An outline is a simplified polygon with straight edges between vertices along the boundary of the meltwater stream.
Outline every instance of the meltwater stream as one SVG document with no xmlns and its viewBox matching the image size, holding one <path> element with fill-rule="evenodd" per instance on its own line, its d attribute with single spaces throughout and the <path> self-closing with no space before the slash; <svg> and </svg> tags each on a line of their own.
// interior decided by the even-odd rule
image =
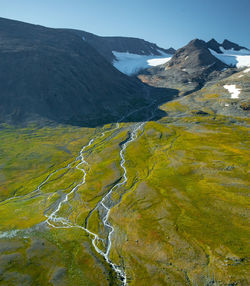
<svg viewBox="0 0 250 286">
<path fill-rule="evenodd" d="M 133 125 L 129 138 L 121 144 L 120 157 L 120 166 L 123 171 L 123 173 L 121 181 L 112 187 L 110 191 L 105 195 L 97 205 L 95 209 L 105 213 L 102 217 L 102 222 L 105 228 L 108 229 L 107 247 L 106 247 L 105 251 L 101 250 L 97 245 L 97 242 L 101 240 L 99 236 L 91 231 L 90 231 L 88 227 L 84 227 L 73 223 L 66 219 L 57 215 L 63 205 L 69 201 L 69 197 L 73 194 L 86 182 L 86 178 L 87 172 L 83 166 L 88 164 L 84 158 L 83 154 L 86 149 L 92 146 L 94 142 L 104 136 L 107 132 L 111 132 L 119 128 L 119 123 L 117 123 L 115 128 L 104 132 L 100 136 L 95 139 L 91 139 L 88 144 L 81 148 L 79 157 L 80 161 L 76 167 L 79 170 L 83 172 L 83 176 L 81 182 L 74 187 L 64 198 L 58 205 L 54 211 L 49 215 L 47 215 L 46 223 L 55 228 L 78 228 L 82 229 L 88 233 L 91 237 L 92 243 L 97 253 L 104 257 L 106 261 L 112 268 L 116 273 L 118 277 L 121 281 L 123 286 L 127 284 L 127 279 L 125 271 L 121 267 L 116 265 L 110 260 L 109 255 L 111 249 L 112 243 L 111 238 L 114 231 L 113 227 L 108 221 L 109 216 L 111 208 L 108 205 L 111 196 L 114 191 L 126 184 L 127 180 L 127 170 L 125 166 L 126 161 L 125 158 L 125 151 L 128 145 L 132 142 L 137 138 L 137 134 L 144 124 L 144 123 L 137 123 Z"/>
<path fill-rule="evenodd" d="M 49 180 L 54 174 L 62 170 L 71 169 L 73 165 L 80 161 L 74 168 L 80 170 L 83 174 L 81 181 L 74 187 L 67 194 L 63 196 L 61 200 L 55 208 L 50 214 L 45 214 L 46 218 L 45 223 L 54 228 L 78 228 L 84 230 L 90 237 L 95 251 L 102 256 L 115 272 L 122 285 L 127 285 L 127 277 L 123 268 L 115 264 L 110 260 L 109 256 L 112 245 L 112 235 L 114 231 L 114 227 L 108 222 L 108 220 L 112 206 L 112 201 L 111 197 L 113 193 L 122 187 L 127 183 L 127 170 L 125 166 L 126 161 L 125 158 L 125 152 L 129 144 L 136 140 L 139 130 L 144 126 L 145 122 L 136 123 L 130 126 L 130 131 L 128 139 L 119 144 L 121 148 L 120 153 L 120 166 L 122 170 L 122 179 L 110 189 L 99 202 L 94 209 L 101 213 L 102 212 L 101 221 L 108 234 L 105 250 L 101 250 L 98 246 L 98 242 L 103 241 L 98 235 L 90 230 L 87 223 L 83 226 L 73 223 L 67 218 L 59 216 L 59 213 L 63 205 L 69 201 L 71 196 L 75 194 L 81 186 L 85 184 L 87 172 L 86 167 L 88 164 L 84 157 L 84 153 L 90 149 L 94 148 L 95 142 L 103 137 L 105 137 L 106 133 L 113 132 L 120 128 L 120 123 L 124 118 L 145 108 L 149 108 L 156 103 L 154 101 L 152 104 L 133 111 L 128 114 L 117 122 L 114 128 L 109 129 L 101 133 L 101 135 L 93 138 L 80 150 L 79 155 L 75 160 L 66 166 L 58 169 L 50 173 L 45 179 L 35 190 L 26 195 L 13 197 L 1 202 L 0 205 L 7 203 L 12 200 L 24 199 L 32 195 L 37 195 L 41 194 L 41 189 Z M 0 233 L 0 237 L 9 237 L 12 232 Z M 154 114 L 154 110 L 152 114 L 148 120 L 152 119 Z M 22 231 L 20 230 L 16 230 L 16 234 Z"/>
</svg>

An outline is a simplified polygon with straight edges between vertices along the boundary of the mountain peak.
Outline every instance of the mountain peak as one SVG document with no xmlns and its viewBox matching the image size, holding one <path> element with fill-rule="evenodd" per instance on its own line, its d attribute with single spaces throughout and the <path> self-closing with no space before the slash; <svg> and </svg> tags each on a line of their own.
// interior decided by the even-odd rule
<svg viewBox="0 0 250 286">
<path fill-rule="evenodd" d="M 187 46 L 193 46 L 197 48 L 202 48 L 206 47 L 206 42 L 200 39 L 196 38 L 189 42 Z"/>
<path fill-rule="evenodd" d="M 211 40 L 206 43 L 208 48 L 215 51 L 216 52 L 221 54 L 223 53 L 221 49 L 219 48 L 222 48 L 226 50 L 230 50 L 239 51 L 243 49 L 248 50 L 247 48 L 239 45 L 226 39 L 221 43 L 221 44 L 217 42 L 213 37 Z"/>
<path fill-rule="evenodd" d="M 236 45 L 239 46 L 237 44 L 233 42 L 226 39 L 225 38 L 222 44 L 222 46 L 231 45 Z"/>
<path fill-rule="evenodd" d="M 225 50 L 229 50 L 232 49 L 236 51 L 242 50 L 243 49 L 248 50 L 247 48 L 239 45 L 226 39 L 225 39 L 221 45 Z"/>
<path fill-rule="evenodd" d="M 209 50 L 206 42 L 202 40 L 198 39 L 194 39 L 185 46 L 177 50 L 173 57 L 165 64 L 159 67 L 155 67 L 150 69 L 143 73 L 141 73 L 140 78 L 146 82 L 152 85 L 160 87 L 165 87 L 177 89 L 181 86 L 185 86 L 182 90 L 184 93 L 197 90 L 201 88 L 207 81 L 212 79 L 218 77 L 224 69 L 228 67 L 227 65 L 215 57 Z"/>
<path fill-rule="evenodd" d="M 211 40 L 206 43 L 211 43 L 218 44 L 219 46 L 219 44 L 213 37 Z"/>
<path fill-rule="evenodd" d="M 218 53 L 222 53 L 221 49 L 220 51 L 220 46 L 221 46 L 213 37 L 211 40 L 207 42 L 207 46 L 208 48 L 213 50 L 217 52 Z"/>
<path fill-rule="evenodd" d="M 195 70 L 195 72 L 202 67 L 208 67 L 212 65 L 213 65 L 216 70 L 220 70 L 226 66 L 226 65 L 221 62 L 210 53 L 206 42 L 200 39 L 195 39 L 191 41 L 187 44 L 187 45 L 177 51 L 170 61 L 165 65 L 168 66 L 178 66 L 183 69 L 188 70 L 188 69 Z"/>
</svg>

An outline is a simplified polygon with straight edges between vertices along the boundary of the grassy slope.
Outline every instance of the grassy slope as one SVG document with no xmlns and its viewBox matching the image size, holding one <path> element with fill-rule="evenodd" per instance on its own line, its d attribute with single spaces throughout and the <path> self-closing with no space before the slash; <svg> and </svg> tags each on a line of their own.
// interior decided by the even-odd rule
<svg viewBox="0 0 250 286">
<path fill-rule="evenodd" d="M 68 192 L 73 186 L 71 181 L 75 179 L 79 182 L 81 178 L 80 172 L 74 171 L 67 172 L 61 171 L 52 177 L 48 183 L 42 187 L 40 195 L 36 196 L 28 196 L 20 199 L 18 197 L 27 194 L 32 191 L 53 171 L 66 165 L 74 160 L 82 146 L 86 144 L 91 136 L 98 130 L 60 126 L 54 127 L 38 128 L 31 126 L 25 128 L 15 129 L 9 126 L 3 126 L 0 133 L 1 167 L 1 191 L 0 216 L 1 231 L 30 228 L 46 220 L 44 214 L 48 207 L 61 196 L 63 192 Z M 16 237 L 0 239 L 0 251 L 1 261 L 0 284 L 7 285 L 45 285 L 79 285 L 96 285 L 97 281 L 104 281 L 102 285 L 108 285 L 108 279 L 113 279 L 109 269 L 100 258 L 95 257 L 89 239 L 83 231 L 75 229 L 50 230 L 43 227 L 36 227 L 23 234 L 19 233 Z M 14 196 L 17 198 L 6 203 L 2 201 Z"/>
<path fill-rule="evenodd" d="M 131 285 L 145 285 L 146 281 L 152 280 L 152 285 L 184 285 L 190 283 L 194 285 L 204 285 L 214 279 L 222 285 L 236 281 L 241 281 L 242 285 L 247 285 L 247 266 L 249 254 L 248 244 L 249 230 L 247 205 L 249 205 L 247 190 L 249 183 L 247 175 L 249 152 L 249 140 L 246 127 L 227 125 L 227 119 L 197 118 L 192 117 L 167 124 L 163 122 L 149 123 L 138 141 L 129 147 L 127 157 L 131 162 L 128 173 L 131 181 L 136 177 L 139 182 L 123 199 L 123 203 L 112 211 L 112 223 L 116 226 L 115 249 L 112 253 L 115 260 L 118 255 L 122 256 L 131 280 Z M 137 154 L 143 154 L 142 158 Z"/>
<path fill-rule="evenodd" d="M 249 222 L 249 210 L 250 202 L 248 194 L 249 186 L 249 120 L 246 116 L 247 112 L 238 108 L 241 103 L 248 100 L 250 74 L 238 73 L 222 82 L 206 87 L 199 92 L 163 105 L 162 108 L 169 116 L 157 122 L 148 123 L 139 139 L 127 149 L 128 171 L 131 187 L 133 181 L 139 181 L 125 196 L 122 203 L 111 212 L 112 222 L 116 227 L 112 256 L 114 260 L 125 263 L 131 285 L 146 285 L 150 280 L 150 285 L 249 285 L 250 281 L 248 272 L 250 251 L 248 241 L 250 233 Z M 242 89 L 240 99 L 230 99 L 230 95 L 223 89 L 223 84 L 235 84 Z M 204 116 L 197 114 L 198 109 L 210 113 Z M 231 113 L 236 116 L 224 116 Z"/>
<path fill-rule="evenodd" d="M 42 128 L 37 128 L 33 126 L 18 129 L 3 125 L 0 133 L 1 165 L 1 174 L 0 231 L 0 236 L 7 231 L 23 230 L 28 229 L 24 232 L 18 232 L 16 236 L 0 239 L 0 254 L 3 262 L 0 266 L 2 270 L 0 274 L 0 281 L 9 285 L 16 285 L 16 283 L 38 283 L 38 285 L 86 285 L 105 285 L 109 283 L 116 284 L 116 278 L 108 265 L 104 262 L 102 257 L 98 256 L 92 246 L 91 241 L 84 231 L 76 229 L 51 229 L 41 224 L 46 218 L 44 213 L 51 213 L 62 195 L 68 193 L 82 178 L 82 173 L 76 169 L 61 170 L 50 177 L 49 181 L 42 187 L 40 192 L 29 195 L 51 172 L 66 166 L 77 157 L 82 146 L 87 144 L 90 138 L 96 138 L 93 151 L 90 147 L 83 156 L 89 164 L 83 166 L 88 173 L 87 183 L 78 190 L 77 194 L 70 197 L 70 204 L 64 204 L 58 215 L 69 217 L 73 223 L 84 225 L 86 217 L 103 195 L 121 175 L 119 164 L 119 143 L 125 139 L 128 131 L 122 128 L 111 132 L 107 132 L 104 137 L 100 136 L 102 131 L 98 129 L 76 128 L 64 126 L 58 126 Z M 100 227 L 98 214 L 94 213 L 89 222 L 90 230 L 98 232 Z M 116 126 L 106 126 L 106 130 L 114 128 Z M 50 263 L 47 255 L 52 252 Z M 71 166 L 77 166 L 78 161 Z M 15 247 L 16 243 L 19 247 Z M 36 247 L 32 247 L 34 243 Z"/>
</svg>

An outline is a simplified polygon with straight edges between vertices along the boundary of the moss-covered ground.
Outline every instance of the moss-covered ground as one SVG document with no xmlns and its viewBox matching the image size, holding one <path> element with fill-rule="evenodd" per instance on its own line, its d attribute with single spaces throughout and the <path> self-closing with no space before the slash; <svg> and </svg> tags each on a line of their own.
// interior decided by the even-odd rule
<svg viewBox="0 0 250 286">
<path fill-rule="evenodd" d="M 183 100 L 176 100 L 161 106 L 167 116 L 155 122 L 147 122 L 135 141 L 128 146 L 125 153 L 128 182 L 119 192 L 114 193 L 112 199 L 118 203 L 111 211 L 109 220 L 115 229 L 112 238 L 111 260 L 125 269 L 129 285 L 249 285 L 249 199 L 249 119 L 243 116 L 237 117 L 227 116 L 216 113 L 209 103 L 219 101 L 221 94 L 208 91 Z M 108 235 L 100 220 L 100 213 L 94 209 L 103 196 L 121 179 L 122 171 L 120 164 L 120 145 L 128 136 L 129 128 L 133 123 L 122 123 L 119 128 L 112 131 L 115 125 L 109 125 L 102 128 L 81 128 L 69 126 L 59 126 L 15 128 L 7 125 L 1 125 L 0 138 L 0 285 L 115 285 L 119 283 L 110 267 L 101 256 L 96 253 L 86 232 L 79 228 L 52 228 L 43 222 L 65 195 L 82 180 L 83 173 L 74 167 L 81 161 L 76 159 L 82 147 L 88 143 L 91 138 L 96 138 L 94 142 L 84 153 L 86 163 L 81 166 L 87 171 L 86 183 L 70 196 L 69 202 L 63 205 L 58 214 L 63 217 L 80 226 L 86 226 L 105 240 Z M 40 188 L 36 189 L 49 175 L 57 170 Z M 99 241 L 98 246 L 104 249 L 105 245 Z M 199 114 L 200 108 L 208 114 Z M 111 130 L 101 136 L 102 130 Z M 69 168 L 65 168 L 70 162 L 74 162 Z M 193 109 L 191 102 L 196 102 Z"/>
<path fill-rule="evenodd" d="M 149 285 L 146 281 L 152 281 L 152 285 L 214 285 L 228 285 L 234 283 L 238 285 L 248 285 L 249 245 L 249 185 L 249 138 L 248 130 L 245 125 L 229 124 L 230 120 L 226 118 L 200 117 L 179 119 L 172 123 L 158 122 L 152 122 L 147 124 L 143 133 L 137 141 L 127 149 L 128 173 L 130 180 L 129 188 L 136 179 L 137 182 L 123 198 L 122 203 L 112 210 L 112 224 L 116 226 L 113 250 L 113 260 L 122 257 L 131 281 L 131 285 Z"/>
</svg>

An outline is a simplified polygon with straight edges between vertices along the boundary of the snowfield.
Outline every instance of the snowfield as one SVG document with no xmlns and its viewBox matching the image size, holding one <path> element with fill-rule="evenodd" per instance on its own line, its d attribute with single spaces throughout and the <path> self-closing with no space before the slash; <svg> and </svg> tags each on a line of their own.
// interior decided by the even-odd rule
<svg viewBox="0 0 250 286">
<path fill-rule="evenodd" d="M 241 91 L 239 88 L 236 88 L 236 85 L 224 85 L 224 88 L 228 90 L 229 92 L 230 94 L 231 92 L 231 97 L 232 99 L 239 98 L 239 95 Z"/>
<path fill-rule="evenodd" d="M 113 61 L 113 66 L 121 72 L 128 75 L 133 75 L 139 72 L 140 70 L 148 68 L 153 66 L 157 66 L 163 64 L 167 62 L 171 59 L 172 55 L 161 52 L 163 51 L 158 51 L 162 54 L 161 56 L 151 55 L 150 56 L 146 55 L 142 55 L 134 54 L 128 52 L 124 53 L 125 52 L 120 52 L 112 51 L 112 52 L 116 58 L 117 59 Z"/>
<path fill-rule="evenodd" d="M 223 53 L 224 54 L 219 54 L 214 51 L 210 49 L 209 49 L 212 54 L 220 60 L 226 64 L 231 66 L 235 66 L 238 68 L 246 67 L 250 67 L 250 51 L 244 50 L 237 51 L 231 50 L 226 50 L 222 48 L 220 48 Z"/>
</svg>

